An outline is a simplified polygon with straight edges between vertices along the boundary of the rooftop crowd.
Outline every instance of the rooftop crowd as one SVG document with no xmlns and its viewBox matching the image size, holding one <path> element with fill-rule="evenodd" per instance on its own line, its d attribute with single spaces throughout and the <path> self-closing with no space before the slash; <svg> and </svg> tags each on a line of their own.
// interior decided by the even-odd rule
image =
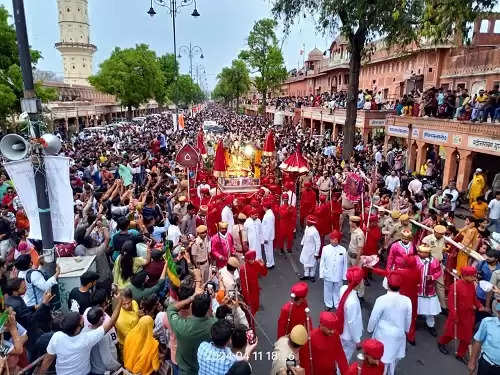
<svg viewBox="0 0 500 375">
<path fill-rule="evenodd" d="M 122 369 L 131 374 L 249 374 L 260 338 L 254 318 L 260 309 L 259 278 L 268 277 L 275 267 L 274 254 L 300 250 L 304 272 L 300 281 L 290 276 L 292 299 L 284 305 L 278 318 L 275 348 L 269 358 L 271 375 L 331 374 L 337 366 L 342 375 L 394 373 L 398 361 L 404 357 L 406 341 L 415 346 L 415 316 L 424 315 L 429 335 L 438 336 L 435 319 L 442 311 L 448 318 L 436 344 L 443 355 L 448 354 L 454 324 L 459 326 L 457 359 L 482 375 L 497 372 L 500 359 L 498 341 L 500 314 L 500 192 L 491 190 L 486 174 L 478 168 L 472 179 L 465 202 L 452 181 L 443 191 L 439 180 L 443 164 L 436 149 L 429 148 L 426 162 L 417 173 L 406 173 L 404 148 L 386 150 L 376 141 L 364 145 L 359 137 L 351 160 L 342 160 L 342 136 L 334 142 L 291 127 L 273 127 L 265 118 L 240 115 L 210 103 L 202 112 L 186 119 L 184 129 L 174 130 L 171 114 L 149 115 L 144 121 L 110 129 L 58 135 L 64 140 L 61 154 L 72 158 L 70 181 L 74 195 L 75 242 L 56 245 L 58 256 L 95 256 L 95 268 L 80 275 L 80 286 L 71 290 L 62 313 L 56 304 L 57 287 L 64 276 L 58 266 L 54 275 L 45 274 L 41 242 L 29 238 L 29 221 L 9 177 L 3 172 L 0 181 L 0 284 L 6 316 L 0 365 L 14 374 L 37 360 L 35 373 L 71 375 L 113 373 Z M 274 129 L 277 154 L 270 158 L 255 158 L 251 163 L 260 174 L 261 188 L 253 195 L 222 194 L 210 170 L 219 137 L 229 151 L 234 143 L 252 143 L 258 153 L 269 130 Z M 206 134 L 207 157 L 200 169 L 187 174 L 175 161 L 176 152 L 186 143 L 194 145 L 204 120 L 214 120 L 225 126 L 222 134 Z M 373 280 L 372 274 L 383 275 L 388 292 L 377 299 L 367 326 L 363 324 L 360 307 Z M 308 288 L 320 288 L 315 279 L 322 278 L 325 310 L 319 314 L 319 327 L 313 328 L 307 309 Z M 276 167 L 300 147 L 310 169 L 296 179 Z M 487 292 L 476 283 L 479 279 L 492 284 Z M 455 216 L 461 203 L 466 216 L 464 221 Z M 365 355 L 361 362 L 356 362 L 356 349 Z M 473 345 L 470 359 L 465 354 L 469 343 Z M 367 92 L 363 100 L 371 103 L 375 99 Z M 452 239 L 458 246 L 444 242 L 444 236 Z M 373 337 L 362 341 L 363 330 Z M 169 264 L 168 252 L 172 255 L 173 271 Z"/>
<path fill-rule="evenodd" d="M 432 117 L 459 120 L 457 121 L 490 122 L 500 122 L 500 96 L 498 84 L 492 90 L 481 89 L 471 94 L 468 89 L 462 88 L 454 89 L 432 88 L 422 91 L 415 89 L 398 99 L 386 99 L 382 90 L 359 90 L 356 107 L 360 110 L 381 110 L 391 112 L 399 116 Z M 272 99 L 271 103 L 277 108 L 290 109 L 297 107 L 321 107 L 332 112 L 337 108 L 346 108 L 347 92 L 342 91 L 331 93 L 325 92 L 321 94 L 298 97 L 280 97 Z"/>
</svg>

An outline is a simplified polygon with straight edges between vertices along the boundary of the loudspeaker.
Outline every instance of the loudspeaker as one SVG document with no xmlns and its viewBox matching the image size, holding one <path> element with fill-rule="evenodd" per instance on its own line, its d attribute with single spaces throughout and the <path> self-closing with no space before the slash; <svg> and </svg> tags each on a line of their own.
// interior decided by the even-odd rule
<svg viewBox="0 0 500 375">
<path fill-rule="evenodd" d="M 0 151 L 4 157 L 12 161 L 24 159 L 28 154 L 30 149 L 30 145 L 24 138 L 19 135 L 15 134 L 9 134 L 4 136 L 0 142 Z"/>
<path fill-rule="evenodd" d="M 43 149 L 45 154 L 52 155 L 58 155 L 62 147 L 62 144 L 60 139 L 56 135 L 48 133 L 47 133 L 41 136 L 41 138 L 45 140 L 45 141 L 47 145 L 48 146 Z"/>
</svg>

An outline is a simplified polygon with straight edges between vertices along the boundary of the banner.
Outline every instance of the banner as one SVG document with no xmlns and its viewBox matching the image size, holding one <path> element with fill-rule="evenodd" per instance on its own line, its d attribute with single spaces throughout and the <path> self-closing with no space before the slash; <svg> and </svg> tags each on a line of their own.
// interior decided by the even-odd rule
<svg viewBox="0 0 500 375">
<path fill-rule="evenodd" d="M 47 186 L 51 211 L 51 217 L 54 241 L 59 242 L 72 242 L 74 239 L 74 218 L 73 195 L 69 178 L 69 169 L 70 159 L 65 157 L 55 156 L 46 156 L 44 157 Z M 30 159 L 10 162 L 4 164 L 6 170 L 10 178 L 13 182 L 17 194 L 21 200 L 25 211 L 30 223 L 30 229 L 29 238 L 41 240 L 41 233 L 33 167 L 32 163 Z"/>
</svg>

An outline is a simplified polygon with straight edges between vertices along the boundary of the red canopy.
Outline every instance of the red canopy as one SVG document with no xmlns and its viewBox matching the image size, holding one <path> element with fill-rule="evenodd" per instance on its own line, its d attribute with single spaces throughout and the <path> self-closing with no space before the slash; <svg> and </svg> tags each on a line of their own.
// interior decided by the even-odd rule
<svg viewBox="0 0 500 375">
<path fill-rule="evenodd" d="M 226 165 L 225 152 L 222 138 L 218 143 L 214 161 L 213 170 L 213 175 L 216 177 L 224 177 L 226 174 Z"/>
<path fill-rule="evenodd" d="M 280 165 L 280 169 L 286 172 L 294 173 L 298 173 L 300 174 L 305 173 L 309 171 L 308 163 L 301 153 L 298 147 L 297 150 L 291 155 Z"/>
<path fill-rule="evenodd" d="M 196 146 L 198 150 L 201 155 L 206 155 L 207 153 L 207 151 L 204 142 L 204 135 L 203 130 L 200 129 L 200 130 L 197 135 L 197 139 Z"/>
<path fill-rule="evenodd" d="M 272 130 L 270 130 L 267 134 L 266 136 L 262 154 L 265 156 L 272 156 L 275 151 L 276 151 L 275 147 L 274 136 Z"/>
</svg>

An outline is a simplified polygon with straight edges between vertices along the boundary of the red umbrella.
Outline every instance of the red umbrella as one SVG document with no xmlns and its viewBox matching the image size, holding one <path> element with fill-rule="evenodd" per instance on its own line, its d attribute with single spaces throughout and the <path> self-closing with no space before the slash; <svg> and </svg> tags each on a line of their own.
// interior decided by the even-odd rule
<svg viewBox="0 0 500 375">
<path fill-rule="evenodd" d="M 301 153 L 299 147 L 297 147 L 297 150 L 291 155 L 280 165 L 280 169 L 281 169 L 285 172 L 296 173 L 301 174 L 305 173 L 309 171 L 308 163 Z"/>
<path fill-rule="evenodd" d="M 204 134 L 202 130 L 200 130 L 197 135 L 197 142 L 196 146 L 198 150 L 201 155 L 206 155 L 207 153 L 207 151 L 204 142 Z"/>
<path fill-rule="evenodd" d="M 270 130 L 267 134 L 266 136 L 262 154 L 265 156 L 272 156 L 275 151 L 276 151 L 275 147 L 274 136 L 272 130 Z"/>
<path fill-rule="evenodd" d="M 226 165 L 225 152 L 222 138 L 218 143 L 214 161 L 213 170 L 213 175 L 216 177 L 224 177 L 226 174 Z"/>
</svg>

